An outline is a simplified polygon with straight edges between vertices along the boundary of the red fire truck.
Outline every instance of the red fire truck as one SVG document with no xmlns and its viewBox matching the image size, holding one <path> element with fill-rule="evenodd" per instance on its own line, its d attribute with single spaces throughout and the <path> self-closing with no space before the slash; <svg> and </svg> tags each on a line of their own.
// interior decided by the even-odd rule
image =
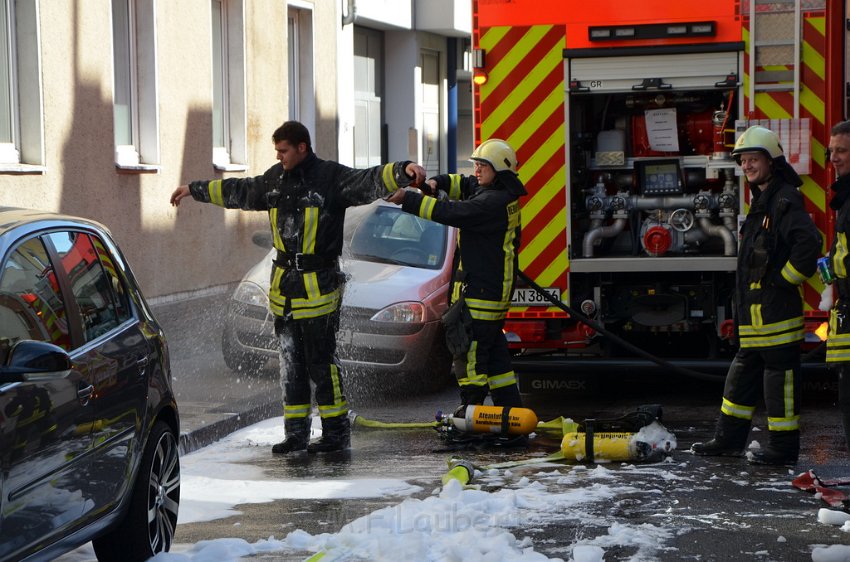
<svg viewBox="0 0 850 562">
<path fill-rule="evenodd" d="M 600 0 L 585 3 L 556 0 L 473 0 L 473 77 L 476 144 L 493 137 L 506 139 L 517 149 L 521 176 L 530 194 L 521 200 L 523 228 L 519 267 L 540 286 L 611 333 L 664 358 L 695 361 L 694 365 L 724 364 L 736 346 L 731 304 L 740 223 L 747 210 L 749 196 L 730 153 L 737 134 L 753 124 L 763 124 L 780 134 L 787 157 L 804 179 L 801 193 L 827 244 L 831 239 L 833 218 L 828 206 L 833 173 L 825 155 L 831 126 L 847 117 L 846 0 L 678 0 Z M 519 282 L 505 328 L 512 347 L 526 355 L 545 350 L 563 358 L 599 365 L 629 353 Z M 804 284 L 808 349 L 819 341 L 814 331 L 826 318 L 817 308 L 823 286 L 816 277 Z"/>
</svg>

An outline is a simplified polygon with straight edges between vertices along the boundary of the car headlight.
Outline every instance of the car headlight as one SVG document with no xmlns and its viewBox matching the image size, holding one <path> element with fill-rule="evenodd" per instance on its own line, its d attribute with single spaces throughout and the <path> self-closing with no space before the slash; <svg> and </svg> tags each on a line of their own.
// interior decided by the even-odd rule
<svg viewBox="0 0 850 562">
<path fill-rule="evenodd" d="M 264 308 L 268 307 L 268 298 L 266 292 L 260 287 L 254 283 L 250 282 L 242 282 L 237 286 L 232 298 L 238 302 Z"/>
<path fill-rule="evenodd" d="M 418 302 L 404 302 L 397 303 L 383 309 L 370 318 L 372 321 L 397 323 L 423 323 L 425 315 L 425 309 L 422 303 Z"/>
</svg>

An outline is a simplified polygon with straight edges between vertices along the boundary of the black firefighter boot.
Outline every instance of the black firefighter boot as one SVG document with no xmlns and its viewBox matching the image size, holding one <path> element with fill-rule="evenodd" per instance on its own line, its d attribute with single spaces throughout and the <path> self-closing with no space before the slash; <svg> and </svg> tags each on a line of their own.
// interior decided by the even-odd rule
<svg viewBox="0 0 850 562">
<path fill-rule="evenodd" d="M 484 402 L 489 392 L 489 387 L 485 385 L 481 386 L 477 385 L 469 385 L 461 387 L 460 392 L 461 402 L 462 406 L 471 405 L 482 405 Z"/>
<path fill-rule="evenodd" d="M 766 465 L 788 465 L 797 463 L 799 451 L 800 433 L 798 429 L 793 431 L 769 431 L 768 446 L 761 449 L 753 451 L 748 454 L 748 459 L 751 464 Z"/>
<path fill-rule="evenodd" d="M 322 418 L 322 435 L 319 440 L 311 442 L 307 445 L 307 449 L 308 453 L 320 453 L 342 451 L 346 450 L 350 448 L 350 437 L 351 427 L 349 418 L 346 414 L 328 418 Z"/>
<path fill-rule="evenodd" d="M 285 419 L 284 425 L 285 431 L 285 440 L 276 444 L 272 447 L 273 454 L 285 454 L 297 451 L 301 451 L 306 450 L 309 438 L 310 419 L 306 417 L 303 418 Z"/>
<path fill-rule="evenodd" d="M 745 447 L 750 428 L 750 421 L 734 417 L 721 413 L 712 439 L 706 442 L 694 443 L 690 449 L 694 454 L 702 456 L 740 456 Z"/>
<path fill-rule="evenodd" d="M 469 385 L 460 387 L 460 391 L 461 405 L 456 409 L 453 415 L 456 417 L 461 417 L 465 416 L 466 408 L 469 405 L 483 405 L 489 391 L 489 386 Z"/>
</svg>

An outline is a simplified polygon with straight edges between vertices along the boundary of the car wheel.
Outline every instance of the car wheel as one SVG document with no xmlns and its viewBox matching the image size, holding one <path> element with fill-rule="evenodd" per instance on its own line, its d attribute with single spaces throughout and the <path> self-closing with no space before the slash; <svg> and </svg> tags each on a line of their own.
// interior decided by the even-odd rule
<svg viewBox="0 0 850 562">
<path fill-rule="evenodd" d="M 180 470 L 177 438 L 168 425 L 160 421 L 154 425 L 143 454 L 140 468 L 133 487 L 129 508 L 122 522 L 109 533 L 92 541 L 99 562 L 127 562 L 144 561 L 161 552 L 167 552 L 172 544 L 177 522 L 180 492 Z"/>
<path fill-rule="evenodd" d="M 235 372 L 248 373 L 256 373 L 265 365 L 266 361 L 265 357 L 249 353 L 241 352 L 234 348 L 226 331 L 222 333 L 222 350 L 224 361 L 228 368 Z"/>
</svg>

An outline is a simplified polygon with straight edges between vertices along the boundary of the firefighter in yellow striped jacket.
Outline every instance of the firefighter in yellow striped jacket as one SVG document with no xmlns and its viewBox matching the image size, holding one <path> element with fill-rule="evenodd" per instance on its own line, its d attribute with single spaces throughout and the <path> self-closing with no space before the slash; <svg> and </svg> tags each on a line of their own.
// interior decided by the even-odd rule
<svg viewBox="0 0 850 562">
<path fill-rule="evenodd" d="M 768 423 L 768 445 L 748 454 L 748 460 L 755 464 L 787 464 L 796 462 L 799 451 L 800 348 L 804 335 L 802 283 L 814 273 L 822 242 L 798 189 L 802 181 L 786 160 L 777 135 L 768 129 L 754 125 L 739 137 L 732 152 L 748 182 L 752 195 L 751 206 L 741 229 L 736 282 L 735 309 L 740 347 L 727 373 L 719 420 L 712 440 L 691 446 L 695 454 L 713 456 L 740 455 L 744 449 L 762 383 Z"/>
<path fill-rule="evenodd" d="M 521 400 L 503 328 L 505 316 L 510 305 L 517 267 L 517 256 L 520 240 L 520 214 L 518 198 L 527 193 L 517 174 L 517 160 L 514 150 L 503 140 L 491 139 L 481 144 L 473 153 L 474 177 L 451 174 L 437 176 L 428 180 L 423 188 L 449 197 L 428 196 L 414 190 L 403 190 L 390 197 L 390 201 L 402 205 L 403 210 L 429 220 L 460 228 L 451 302 L 456 302 L 463 290 L 467 310 L 471 318 L 471 337 L 467 352 L 455 353 L 453 369 L 459 383 L 462 405 L 482 404 L 489 391 L 495 406 L 521 407 Z"/>
<path fill-rule="evenodd" d="M 850 241 L 848 237 L 850 233 L 850 121 L 843 121 L 832 128 L 829 146 L 829 157 L 837 178 L 831 187 L 833 195 L 829 206 L 836 212 L 835 231 L 829 254 L 829 269 L 834 279 L 831 286 L 834 305 L 830 302 L 826 309 L 831 308 L 830 313 L 826 360 L 829 367 L 835 369 L 838 375 L 838 402 L 848 446 L 850 446 Z"/>
<path fill-rule="evenodd" d="M 338 262 L 342 247 L 344 218 L 347 207 L 369 203 L 404 186 L 420 184 L 425 178 L 425 170 L 413 162 L 397 162 L 362 170 L 352 169 L 336 162 L 319 159 L 313 152 L 307 128 L 299 122 L 287 121 L 272 134 L 278 162 L 260 176 L 209 181 L 197 181 L 178 187 L 171 197 L 172 204 L 177 205 L 186 197 L 228 208 L 268 212 L 276 253 L 268 297 L 275 319 L 275 330 L 281 342 L 281 381 L 284 397 L 285 440 L 273 446 L 273 453 L 283 454 L 295 451 L 326 452 L 347 449 L 350 443 L 350 425 L 340 368 L 335 357 L 343 277 Z M 310 380 L 315 384 L 315 395 L 323 428 L 321 440 L 308 443 L 311 405 Z"/>
</svg>

